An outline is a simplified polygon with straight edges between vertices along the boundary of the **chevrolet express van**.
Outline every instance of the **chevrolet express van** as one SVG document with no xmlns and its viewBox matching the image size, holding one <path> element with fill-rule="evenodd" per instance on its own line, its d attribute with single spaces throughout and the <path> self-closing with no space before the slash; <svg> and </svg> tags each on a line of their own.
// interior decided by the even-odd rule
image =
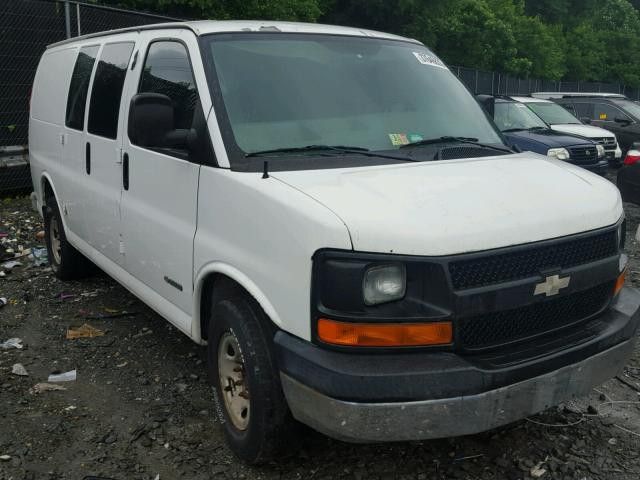
<svg viewBox="0 0 640 480">
<path fill-rule="evenodd" d="M 298 421 L 335 438 L 355 442 L 401 441 L 471 434 L 516 421 L 581 394 L 617 374 L 631 354 L 638 322 L 639 293 L 625 286 L 624 219 L 620 195 L 613 184 L 578 167 L 534 153 L 513 153 L 476 101 L 439 58 L 417 41 L 360 29 L 290 23 L 205 21 L 140 27 L 79 37 L 50 46 L 43 55 L 35 76 L 30 113 L 30 161 L 37 205 L 44 218 L 51 266 L 60 279 L 79 278 L 93 262 L 206 350 L 215 406 L 231 449 L 248 462 L 262 462 L 295 445 Z"/>
</svg>

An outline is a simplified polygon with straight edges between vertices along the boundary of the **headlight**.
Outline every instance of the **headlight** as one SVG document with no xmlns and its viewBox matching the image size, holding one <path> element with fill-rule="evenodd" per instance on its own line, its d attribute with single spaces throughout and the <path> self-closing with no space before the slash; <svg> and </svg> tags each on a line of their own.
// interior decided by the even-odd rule
<svg viewBox="0 0 640 480">
<path fill-rule="evenodd" d="M 605 150 L 603 146 L 604 145 L 598 144 L 596 146 L 598 157 L 599 158 L 600 158 L 604 157 L 605 153 Z"/>
<path fill-rule="evenodd" d="M 404 265 L 400 264 L 391 264 L 370 267 L 365 273 L 363 283 L 363 295 L 365 304 L 371 306 L 401 299 L 404 297 L 406 290 L 406 270 Z"/>
<path fill-rule="evenodd" d="M 570 155 L 567 149 L 563 148 L 553 148 L 548 150 L 547 155 L 549 157 L 564 161 L 569 160 L 570 156 Z"/>
</svg>

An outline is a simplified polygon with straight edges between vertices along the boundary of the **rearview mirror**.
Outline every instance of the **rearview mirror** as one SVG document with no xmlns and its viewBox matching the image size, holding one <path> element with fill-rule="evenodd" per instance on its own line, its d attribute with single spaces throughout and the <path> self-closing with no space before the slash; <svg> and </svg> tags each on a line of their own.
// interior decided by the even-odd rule
<svg viewBox="0 0 640 480">
<path fill-rule="evenodd" d="M 591 124 L 591 118 L 587 117 L 581 117 L 580 120 L 582 123 L 587 124 Z"/>
</svg>

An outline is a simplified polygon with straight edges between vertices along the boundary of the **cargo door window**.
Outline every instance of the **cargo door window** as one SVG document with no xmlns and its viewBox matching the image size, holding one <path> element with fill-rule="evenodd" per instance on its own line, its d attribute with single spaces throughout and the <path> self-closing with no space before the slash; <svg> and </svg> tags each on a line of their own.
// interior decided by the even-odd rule
<svg viewBox="0 0 640 480">
<path fill-rule="evenodd" d="M 88 129 L 89 133 L 112 139 L 117 137 L 118 120 L 123 87 L 126 75 L 127 68 L 134 45 L 133 42 L 105 44 L 99 60 L 92 89 L 89 112 Z"/>
<path fill-rule="evenodd" d="M 163 135 L 155 135 L 153 142 L 147 141 L 143 142 L 133 139 L 132 143 L 145 148 L 183 159 L 188 159 L 196 161 L 206 161 L 206 157 L 212 155 L 206 129 L 206 122 L 199 97 L 188 52 L 184 44 L 174 40 L 161 40 L 150 43 L 142 71 L 137 94 L 157 94 L 167 97 L 170 101 L 173 112 L 173 123 L 170 130 Z M 182 145 L 175 140 L 187 134 L 189 140 Z"/>
<path fill-rule="evenodd" d="M 584 118 L 588 118 L 593 119 L 593 104 L 587 103 L 574 103 L 573 106 L 575 110 L 576 116 L 581 119 Z M 565 105 L 569 106 L 570 104 Z"/>
<path fill-rule="evenodd" d="M 81 48 L 77 57 L 70 84 L 67 101 L 65 123 L 67 127 L 79 130 L 83 130 L 87 96 L 91 75 L 99 47 L 98 45 Z"/>
</svg>

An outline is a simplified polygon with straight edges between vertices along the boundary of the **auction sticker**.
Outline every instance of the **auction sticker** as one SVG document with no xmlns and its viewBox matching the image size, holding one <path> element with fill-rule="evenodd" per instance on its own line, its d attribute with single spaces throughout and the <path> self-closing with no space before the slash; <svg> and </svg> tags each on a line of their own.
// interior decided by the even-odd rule
<svg viewBox="0 0 640 480">
<path fill-rule="evenodd" d="M 389 134 L 389 137 L 393 146 L 397 146 L 406 145 L 410 143 L 408 139 L 406 134 L 402 133 L 398 133 L 394 134 Z"/>
<path fill-rule="evenodd" d="M 437 57 L 424 52 L 413 52 L 413 54 L 420 63 L 424 65 L 428 65 L 437 67 L 447 69 L 446 65 Z"/>
</svg>

